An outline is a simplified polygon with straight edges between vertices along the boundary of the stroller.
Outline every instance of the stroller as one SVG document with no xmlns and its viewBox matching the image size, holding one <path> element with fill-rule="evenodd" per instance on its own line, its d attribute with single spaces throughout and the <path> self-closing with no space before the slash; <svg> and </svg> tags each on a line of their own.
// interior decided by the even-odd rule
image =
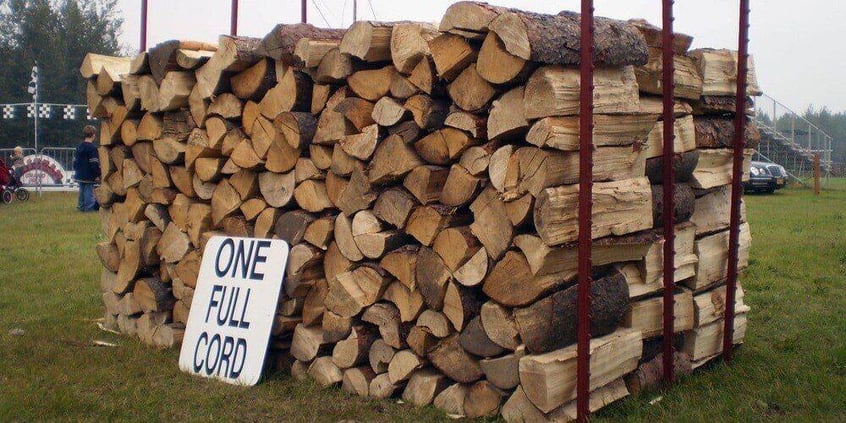
<svg viewBox="0 0 846 423">
<path fill-rule="evenodd" d="M 3 203 L 8 204 L 12 202 L 15 198 L 19 201 L 26 201 L 29 197 L 29 192 L 21 186 L 13 170 L 7 166 L 4 160 L 0 159 L 0 199 Z"/>
</svg>

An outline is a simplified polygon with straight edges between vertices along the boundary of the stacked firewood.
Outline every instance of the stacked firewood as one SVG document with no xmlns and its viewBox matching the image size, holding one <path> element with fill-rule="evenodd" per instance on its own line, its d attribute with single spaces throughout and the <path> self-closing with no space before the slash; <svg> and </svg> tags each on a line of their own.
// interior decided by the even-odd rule
<svg viewBox="0 0 846 423">
<path fill-rule="evenodd" d="M 448 413 L 473 417 L 501 414 L 508 420 L 567 419 L 575 416 L 576 254 L 578 191 L 578 14 L 541 15 L 474 2 L 458 2 L 448 9 L 439 26 L 412 22 L 356 22 L 347 30 L 318 29 L 309 25 L 279 25 L 263 39 L 222 36 L 218 46 L 186 41 L 167 41 L 132 59 L 88 55 L 80 71 L 89 80 L 88 101 L 93 114 L 101 118 L 100 151 L 103 181 L 97 191 L 105 240 L 96 247 L 104 266 L 101 282 L 107 324 L 155 346 L 178 345 L 187 319 L 205 243 L 216 234 L 284 239 L 292 246 L 273 333 L 275 346 L 294 375 L 377 399 L 397 395 L 416 405 L 434 404 Z M 660 372 L 662 261 L 662 183 L 676 183 L 676 326 L 680 368 L 694 368 L 719 353 L 727 256 L 728 201 L 731 165 L 734 54 L 710 49 L 688 52 L 691 37 L 676 37 L 676 181 L 662 181 L 661 52 L 659 30 L 647 24 L 598 18 L 596 37 L 593 251 L 591 408 L 596 409 L 655 382 Z M 748 261 L 749 230 L 743 225 L 740 268 Z M 742 342 L 746 318 L 740 314 L 734 342 Z M 751 128 L 747 137 L 753 145 L 758 133 Z M 738 313 L 748 310 L 738 295 Z"/>
</svg>

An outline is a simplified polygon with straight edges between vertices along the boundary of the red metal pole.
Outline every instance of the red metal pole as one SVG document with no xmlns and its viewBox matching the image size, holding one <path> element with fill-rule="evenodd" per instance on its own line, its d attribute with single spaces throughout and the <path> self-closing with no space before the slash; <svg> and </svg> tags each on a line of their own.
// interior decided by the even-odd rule
<svg viewBox="0 0 846 423">
<path fill-rule="evenodd" d="M 579 146 L 580 157 L 579 174 L 579 196 L 578 269 L 578 282 L 577 385 L 577 420 L 585 423 L 589 416 L 590 386 L 590 326 L 591 316 L 590 312 L 591 300 L 590 294 L 592 279 L 591 271 L 592 223 L 593 131 L 593 94 L 594 18 L 593 0 L 582 0 L 581 5 L 580 77 Z"/>
<path fill-rule="evenodd" d="M 307 2 L 306 0 L 302 0 L 301 3 L 301 23 L 307 23 Z"/>
<path fill-rule="evenodd" d="M 231 0 L 230 31 L 230 35 L 237 36 L 238 24 L 239 0 Z"/>
<path fill-rule="evenodd" d="M 663 227 L 664 231 L 663 266 L 663 376 L 665 384 L 672 384 L 674 380 L 673 340 L 674 330 L 674 291 L 675 287 L 674 276 L 674 258 L 675 254 L 674 245 L 675 236 L 674 231 L 674 184 L 675 180 L 674 169 L 674 61 L 673 44 L 674 40 L 673 27 L 673 0 L 663 0 L 662 56 L 663 70 L 662 80 L 663 90 Z"/>
<path fill-rule="evenodd" d="M 737 273 L 740 221 L 740 211 L 742 187 L 742 173 L 743 155 L 745 144 L 745 119 L 747 80 L 749 13 L 749 0 L 740 0 L 739 37 L 736 96 L 735 125 L 733 152 L 733 176 L 732 180 L 728 267 L 726 293 L 726 300 L 723 339 L 723 358 L 727 361 L 731 361 L 731 352 L 733 344 L 735 309 L 735 301 L 737 282 Z"/>
<path fill-rule="evenodd" d="M 139 52 L 146 52 L 147 32 L 148 8 L 148 0 L 142 0 L 141 5 L 141 16 L 140 39 L 140 47 Z"/>
</svg>

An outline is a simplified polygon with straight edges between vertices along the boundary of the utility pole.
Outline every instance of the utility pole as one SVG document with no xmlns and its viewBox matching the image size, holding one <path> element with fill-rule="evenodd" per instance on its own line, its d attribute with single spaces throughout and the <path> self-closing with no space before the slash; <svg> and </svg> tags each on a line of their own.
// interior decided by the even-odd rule
<svg viewBox="0 0 846 423">
<path fill-rule="evenodd" d="M 239 4 L 239 0 L 231 0 L 230 35 L 237 36 L 238 28 L 238 20 Z"/>
<path fill-rule="evenodd" d="M 146 52 L 147 30 L 147 22 L 148 4 L 148 0 L 142 0 L 141 5 L 141 17 L 140 40 L 140 53 Z"/>
<path fill-rule="evenodd" d="M 356 22 L 357 20 L 357 0 L 353 0 L 353 22 Z"/>
<path fill-rule="evenodd" d="M 36 170 L 37 183 L 36 184 L 36 190 L 40 197 L 42 193 L 41 188 L 41 166 L 42 164 L 40 154 L 38 147 L 38 119 L 39 115 L 38 104 L 38 88 L 39 72 L 37 62 L 36 62 L 31 71 L 31 80 L 28 87 L 28 92 L 33 95 L 33 102 L 32 102 L 34 126 L 34 147 L 36 151 L 36 160 L 38 164 Z"/>
<path fill-rule="evenodd" d="M 307 23 L 307 0 L 301 0 L 301 23 Z"/>
</svg>

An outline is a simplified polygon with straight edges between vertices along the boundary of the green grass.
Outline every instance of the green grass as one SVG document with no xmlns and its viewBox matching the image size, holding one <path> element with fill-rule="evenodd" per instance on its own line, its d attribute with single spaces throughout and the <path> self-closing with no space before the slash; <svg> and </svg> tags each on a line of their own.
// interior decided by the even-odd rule
<svg viewBox="0 0 846 423">
<path fill-rule="evenodd" d="M 347 395 L 339 390 L 323 390 L 311 383 L 294 381 L 284 373 L 271 373 L 263 383 L 253 388 L 239 388 L 184 375 L 177 370 L 178 351 L 155 351 L 134 340 L 99 331 L 92 322 L 103 314 L 98 287 L 100 265 L 92 246 L 101 237 L 97 215 L 76 213 L 74 195 L 46 193 L 44 197 L 0 208 L 0 420 L 209 420 L 213 419 L 311 421 L 364 420 L 420 421 L 446 419 L 434 408 L 415 408 L 392 401 L 372 401 Z M 748 213 L 754 235 L 750 266 L 741 278 L 752 310 L 745 344 L 730 364 L 719 363 L 680 381 L 671 389 L 649 392 L 628 398 L 601 411 L 595 420 L 746 421 L 774 418 L 808 421 L 846 421 L 846 320 L 843 316 L 846 275 L 846 180 L 832 180 L 832 189 L 815 198 L 811 190 L 789 189 L 770 196 L 747 196 Z M 120 345 L 116 348 L 86 346 L 91 340 L 106 340 Z M 25 330 L 22 336 L 9 335 L 14 327 Z M 663 398 L 652 406 L 648 403 L 659 396 Z"/>
</svg>

